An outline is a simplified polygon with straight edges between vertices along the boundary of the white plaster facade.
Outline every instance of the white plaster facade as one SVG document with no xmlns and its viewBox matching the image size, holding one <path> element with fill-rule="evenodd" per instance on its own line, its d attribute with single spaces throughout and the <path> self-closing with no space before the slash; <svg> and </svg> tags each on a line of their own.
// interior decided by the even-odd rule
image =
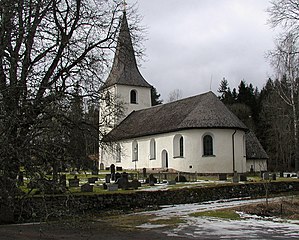
<svg viewBox="0 0 299 240">
<path fill-rule="evenodd" d="M 140 169 L 144 168 L 155 169 L 167 168 L 185 172 L 212 173 L 231 173 L 235 170 L 240 173 L 247 172 L 245 150 L 244 131 L 238 129 L 234 135 L 235 130 L 231 129 L 190 129 L 174 132 L 149 136 L 132 139 L 117 143 L 118 149 L 115 147 L 113 152 L 106 152 L 102 159 L 102 164 L 106 167 L 113 163 L 117 166 L 121 166 L 125 169 Z M 209 156 L 204 156 L 203 137 L 208 134 L 213 138 L 213 154 Z M 176 153 L 177 149 L 175 140 L 178 136 L 183 138 L 183 151 L 182 156 L 175 156 L 180 154 Z M 153 141 L 155 141 L 155 154 L 153 154 Z M 233 168 L 233 155 L 235 166 Z M 233 140 L 234 138 L 234 151 L 233 148 Z M 136 142 L 138 146 L 136 152 Z M 137 160 L 135 160 L 137 154 Z M 168 161 L 166 162 L 166 157 Z"/>
<path fill-rule="evenodd" d="M 151 107 L 151 92 L 150 88 L 146 87 L 135 86 L 123 85 L 118 85 L 116 84 L 112 86 L 103 90 L 102 91 L 103 99 L 99 103 L 100 109 L 99 118 L 100 126 L 103 122 L 106 128 L 108 126 L 113 127 L 123 120 L 127 116 L 133 111 L 135 111 Z M 122 111 L 122 117 L 116 117 L 115 114 L 117 114 L 117 105 L 121 105 Z M 131 95 L 132 90 L 136 95 L 136 102 L 132 102 Z M 108 100 L 111 104 L 106 104 Z M 109 93 L 109 96 L 106 94 Z"/>
<path fill-rule="evenodd" d="M 125 85 L 115 85 L 116 95 L 119 100 L 124 103 L 124 115 L 127 116 L 133 111 L 144 109 L 150 107 L 151 107 L 151 92 L 150 88 L 146 87 L 133 86 Z M 131 103 L 130 94 L 131 96 L 131 91 L 135 91 L 136 95 L 136 103 Z"/>
</svg>

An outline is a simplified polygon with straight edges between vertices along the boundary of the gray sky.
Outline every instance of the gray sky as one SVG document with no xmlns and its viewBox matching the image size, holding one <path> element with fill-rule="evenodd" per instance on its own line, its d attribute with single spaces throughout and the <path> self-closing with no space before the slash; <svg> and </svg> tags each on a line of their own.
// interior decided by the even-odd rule
<svg viewBox="0 0 299 240">
<path fill-rule="evenodd" d="M 136 0 L 127 0 L 127 4 L 137 3 L 138 11 L 143 17 L 141 25 L 147 27 L 146 36 L 147 40 L 144 44 L 146 51 L 146 61 L 141 63 L 140 71 L 147 81 L 156 87 L 158 91 L 162 95 L 162 99 L 166 100 L 170 91 L 177 89 L 182 90 L 183 98 L 209 91 L 210 87 L 216 94 L 221 80 L 225 77 L 228 81 L 231 89 L 238 86 L 241 80 L 251 83 L 261 89 L 272 74 L 272 70 L 265 56 L 267 51 L 273 49 L 276 32 L 267 25 L 268 15 L 265 11 L 269 5 L 269 0 Z"/>
</svg>

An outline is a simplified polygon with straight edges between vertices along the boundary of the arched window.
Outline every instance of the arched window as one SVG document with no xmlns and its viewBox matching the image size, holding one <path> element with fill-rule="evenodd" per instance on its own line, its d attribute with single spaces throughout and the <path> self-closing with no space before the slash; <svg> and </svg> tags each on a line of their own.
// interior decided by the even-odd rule
<svg viewBox="0 0 299 240">
<path fill-rule="evenodd" d="M 155 139 L 151 139 L 150 142 L 150 160 L 156 159 L 156 143 Z"/>
<path fill-rule="evenodd" d="M 210 156 L 213 155 L 213 139 L 211 135 L 205 135 L 203 138 L 203 150 L 204 154 L 202 155 L 206 156 Z"/>
<path fill-rule="evenodd" d="M 131 90 L 130 95 L 130 103 L 133 104 L 137 104 L 137 91 L 135 90 Z"/>
<path fill-rule="evenodd" d="M 116 162 L 121 162 L 121 147 L 119 143 L 117 143 L 116 148 Z"/>
<path fill-rule="evenodd" d="M 182 135 L 178 134 L 176 135 L 175 136 L 173 142 L 173 153 L 175 158 L 182 157 L 184 156 L 184 139 Z"/>
<path fill-rule="evenodd" d="M 184 141 L 182 136 L 181 135 L 179 142 L 179 156 L 183 157 L 184 153 Z"/>
<path fill-rule="evenodd" d="M 138 144 L 136 140 L 134 140 L 132 144 L 132 161 L 138 161 Z"/>
</svg>

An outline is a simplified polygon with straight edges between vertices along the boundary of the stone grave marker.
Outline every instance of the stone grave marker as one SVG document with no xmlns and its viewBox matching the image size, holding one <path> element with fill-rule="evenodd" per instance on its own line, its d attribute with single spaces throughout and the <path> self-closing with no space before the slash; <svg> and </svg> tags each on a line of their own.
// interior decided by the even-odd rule
<svg viewBox="0 0 299 240">
<path fill-rule="evenodd" d="M 118 188 L 124 189 L 128 189 L 129 187 L 129 183 L 127 177 L 126 179 L 123 175 L 117 180 L 116 184 L 118 185 Z"/>
<path fill-rule="evenodd" d="M 130 186 L 134 189 L 138 189 L 138 187 L 141 187 L 141 183 L 136 179 L 133 179 L 131 183 L 130 182 Z"/>
<path fill-rule="evenodd" d="M 118 172 L 116 172 L 115 175 L 115 183 L 121 176 L 122 175 Z"/>
<path fill-rule="evenodd" d="M 84 184 L 81 186 L 81 192 L 93 192 L 93 185 L 91 185 L 88 183 Z"/>
<path fill-rule="evenodd" d="M 247 176 L 244 174 L 240 174 L 240 181 L 244 182 L 247 181 Z"/>
<path fill-rule="evenodd" d="M 65 189 L 66 187 L 66 176 L 67 175 L 63 174 L 61 176 L 60 174 L 59 181 L 60 185 L 64 187 Z"/>
<path fill-rule="evenodd" d="M 237 172 L 234 172 L 232 179 L 233 184 L 234 183 L 238 183 L 239 181 L 239 176 Z"/>
<path fill-rule="evenodd" d="M 111 175 L 112 174 L 106 174 L 105 179 L 105 183 L 110 183 Z"/>
<path fill-rule="evenodd" d="M 223 173 L 219 174 L 218 178 L 219 176 L 219 181 L 227 181 L 227 174 Z"/>
<path fill-rule="evenodd" d="M 116 167 L 116 171 L 122 171 L 123 170 L 122 167 L 118 166 Z"/>
<path fill-rule="evenodd" d="M 79 187 L 79 180 L 76 175 L 75 177 L 74 175 L 74 179 L 70 179 L 68 180 L 69 182 L 69 187 Z"/>
<path fill-rule="evenodd" d="M 98 177 L 90 177 L 92 178 L 88 178 L 88 183 L 96 183 L 94 182 L 98 181 Z"/>
<path fill-rule="evenodd" d="M 167 183 L 167 185 L 176 185 L 176 181 L 174 180 L 168 180 Z"/>
<path fill-rule="evenodd" d="M 263 180 L 269 180 L 270 178 L 269 173 L 268 172 L 264 172 L 263 175 Z"/>
<path fill-rule="evenodd" d="M 114 184 L 116 183 L 112 184 L 107 184 L 107 190 L 110 191 L 117 191 L 118 189 L 118 184 Z"/>
</svg>

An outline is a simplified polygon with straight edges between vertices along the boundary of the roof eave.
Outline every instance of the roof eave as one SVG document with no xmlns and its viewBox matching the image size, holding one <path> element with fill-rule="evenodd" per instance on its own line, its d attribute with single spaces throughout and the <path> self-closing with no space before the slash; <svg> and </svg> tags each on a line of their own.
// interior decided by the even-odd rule
<svg viewBox="0 0 299 240">
<path fill-rule="evenodd" d="M 153 136 L 166 133 L 171 133 L 180 131 L 184 130 L 201 129 L 225 129 L 240 130 L 245 132 L 248 130 L 240 127 L 187 127 L 185 128 L 173 129 L 162 131 L 157 131 L 153 133 L 137 134 L 133 136 L 124 137 L 114 138 L 113 137 L 109 139 L 110 140 L 106 142 L 113 142 L 126 140 L 139 138 L 144 137 Z"/>
</svg>

